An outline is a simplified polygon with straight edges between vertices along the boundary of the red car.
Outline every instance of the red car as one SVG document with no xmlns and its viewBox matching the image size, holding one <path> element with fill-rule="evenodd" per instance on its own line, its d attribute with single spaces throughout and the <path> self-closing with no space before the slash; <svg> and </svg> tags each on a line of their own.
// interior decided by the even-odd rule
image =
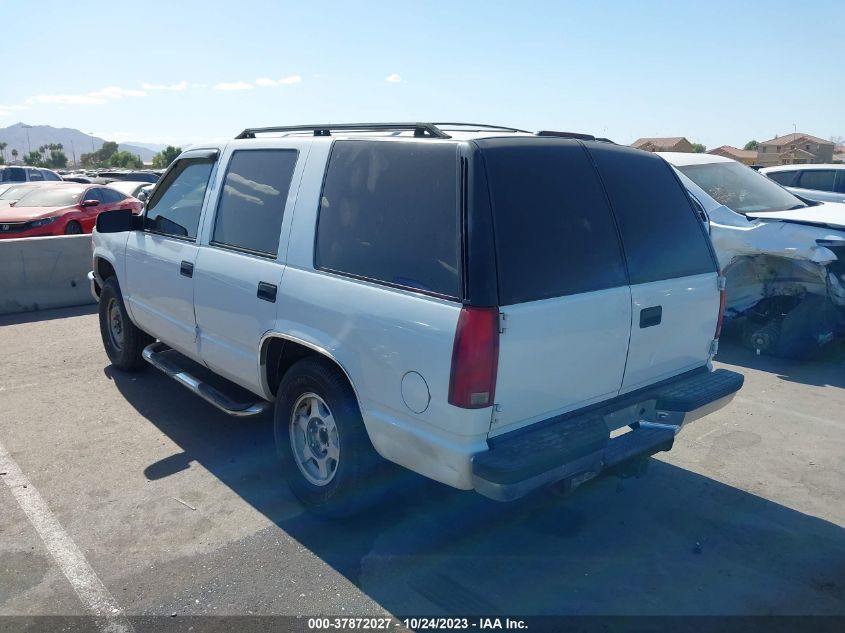
<svg viewBox="0 0 845 633">
<path fill-rule="evenodd" d="M 35 188 L 9 206 L 0 206 L 0 239 L 92 233 L 98 213 L 118 209 L 130 209 L 134 213 L 140 213 L 143 207 L 143 202 L 105 186 L 78 184 L 74 183 L 58 184 Z"/>
</svg>

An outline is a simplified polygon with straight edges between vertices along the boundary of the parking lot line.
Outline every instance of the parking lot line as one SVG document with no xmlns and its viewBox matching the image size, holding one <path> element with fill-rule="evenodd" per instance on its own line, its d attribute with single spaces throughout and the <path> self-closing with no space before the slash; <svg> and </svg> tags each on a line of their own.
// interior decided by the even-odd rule
<svg viewBox="0 0 845 633">
<path fill-rule="evenodd" d="M 0 478 L 4 481 L 19 505 L 41 538 L 47 549 L 73 588 L 82 603 L 97 620 L 98 629 L 106 633 L 130 633 L 133 628 L 115 599 L 101 581 L 82 553 L 51 511 L 43 498 L 25 475 L 0 441 Z"/>
</svg>

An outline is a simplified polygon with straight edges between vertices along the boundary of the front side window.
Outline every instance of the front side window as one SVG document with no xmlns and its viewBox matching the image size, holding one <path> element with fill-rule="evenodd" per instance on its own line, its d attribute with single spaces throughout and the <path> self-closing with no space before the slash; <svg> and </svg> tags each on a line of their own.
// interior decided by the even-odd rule
<svg viewBox="0 0 845 633">
<path fill-rule="evenodd" d="M 721 204 L 740 214 L 789 210 L 808 206 L 798 198 L 765 176 L 744 165 L 731 161 L 679 166 L 678 169 Z"/>
<path fill-rule="evenodd" d="M 425 142 L 336 141 L 328 164 L 320 205 L 315 254 L 315 267 L 402 287 L 454 298 L 460 297 L 458 185 L 456 144 Z"/>
<path fill-rule="evenodd" d="M 196 239 L 202 206 L 214 162 L 209 159 L 189 159 L 181 159 L 168 174 L 148 203 L 144 224 L 146 230 L 173 236 Z"/>
<path fill-rule="evenodd" d="M 234 153 L 229 163 L 217 212 L 211 243 L 274 256 L 278 253 L 282 221 L 289 190 L 297 159 L 296 150 L 241 150 Z"/>
<path fill-rule="evenodd" d="M 809 169 L 802 172 L 797 186 L 801 188 L 822 191 L 826 191 L 830 192 L 834 191 L 834 184 L 836 172 L 833 170 L 813 170 Z"/>
</svg>

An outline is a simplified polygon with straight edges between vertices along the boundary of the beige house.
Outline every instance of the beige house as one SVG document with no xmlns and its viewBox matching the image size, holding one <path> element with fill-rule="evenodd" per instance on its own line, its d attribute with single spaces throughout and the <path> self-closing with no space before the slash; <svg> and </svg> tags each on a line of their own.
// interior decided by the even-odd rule
<svg viewBox="0 0 845 633">
<path fill-rule="evenodd" d="M 845 163 L 845 144 L 839 144 L 834 146 L 833 163 Z"/>
<path fill-rule="evenodd" d="M 746 150 L 727 145 L 723 145 L 723 146 L 710 150 L 706 153 L 726 157 L 737 161 L 747 165 L 751 165 L 756 164 L 758 155 L 756 150 Z"/>
<path fill-rule="evenodd" d="M 664 151 L 669 152 L 679 152 L 694 153 L 694 146 L 685 137 L 644 137 L 636 140 L 630 147 L 652 152 Z"/>
<path fill-rule="evenodd" d="M 789 164 L 831 163 L 833 159 L 834 149 L 834 143 L 819 138 L 808 134 L 800 133 L 795 133 L 778 137 L 759 143 L 757 160 L 758 164 L 766 166 Z"/>
</svg>

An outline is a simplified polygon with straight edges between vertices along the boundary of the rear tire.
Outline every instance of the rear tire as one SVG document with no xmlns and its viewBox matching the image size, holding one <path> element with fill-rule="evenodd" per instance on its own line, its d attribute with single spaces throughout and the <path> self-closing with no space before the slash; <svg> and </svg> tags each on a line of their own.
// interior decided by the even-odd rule
<svg viewBox="0 0 845 633">
<path fill-rule="evenodd" d="M 71 221 L 66 224 L 64 231 L 64 235 L 75 235 L 82 234 L 83 232 L 81 225 L 75 221 Z"/>
<path fill-rule="evenodd" d="M 113 366 L 123 371 L 134 372 L 145 368 L 147 363 L 143 360 L 141 355 L 144 347 L 155 340 L 134 325 L 129 319 L 116 277 L 112 276 L 105 281 L 100 295 L 99 308 L 99 318 L 101 335 L 105 351 Z"/>
<path fill-rule="evenodd" d="M 375 503 L 383 491 L 379 476 L 384 462 L 374 449 L 367 434 L 354 393 L 343 373 L 330 361 L 321 357 L 308 357 L 297 362 L 286 372 L 278 388 L 274 417 L 276 447 L 286 481 L 294 494 L 311 512 L 328 517 L 349 516 Z"/>
</svg>

